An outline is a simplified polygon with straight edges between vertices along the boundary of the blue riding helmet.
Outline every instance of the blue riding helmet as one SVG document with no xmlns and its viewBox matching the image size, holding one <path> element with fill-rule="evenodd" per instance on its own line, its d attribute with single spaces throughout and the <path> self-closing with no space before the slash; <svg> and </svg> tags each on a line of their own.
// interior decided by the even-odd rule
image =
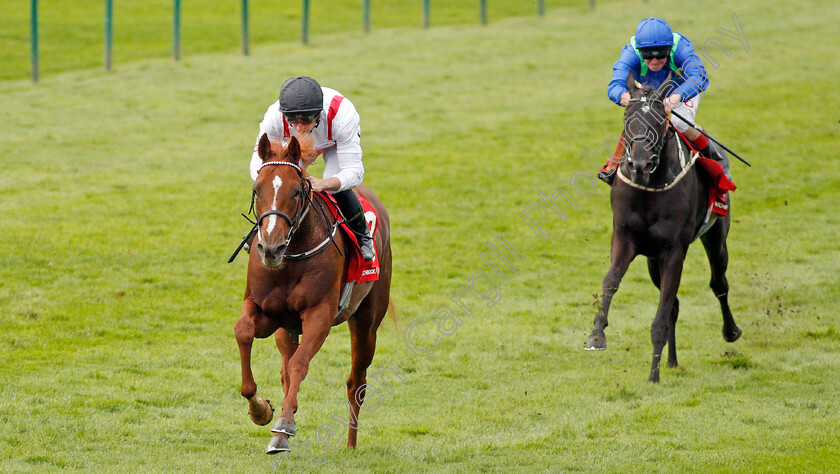
<svg viewBox="0 0 840 474">
<path fill-rule="evenodd" d="M 669 48 L 673 46 L 673 33 L 671 27 L 662 19 L 653 17 L 642 20 L 637 27 L 635 37 L 635 47 L 640 49 L 654 47 L 665 47 Z"/>
</svg>

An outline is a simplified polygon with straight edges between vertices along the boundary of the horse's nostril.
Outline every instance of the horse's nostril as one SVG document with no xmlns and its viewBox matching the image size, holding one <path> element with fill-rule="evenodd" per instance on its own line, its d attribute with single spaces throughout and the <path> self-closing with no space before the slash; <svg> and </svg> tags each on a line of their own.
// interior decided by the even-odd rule
<svg viewBox="0 0 840 474">
<path fill-rule="evenodd" d="M 264 253 L 264 248 L 262 244 L 260 243 L 258 243 L 257 248 L 260 253 Z"/>
</svg>

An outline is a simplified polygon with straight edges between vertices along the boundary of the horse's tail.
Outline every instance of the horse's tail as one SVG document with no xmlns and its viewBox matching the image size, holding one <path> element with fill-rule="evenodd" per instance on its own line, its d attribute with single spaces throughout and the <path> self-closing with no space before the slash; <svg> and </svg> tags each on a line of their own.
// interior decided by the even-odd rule
<svg viewBox="0 0 840 474">
<path fill-rule="evenodd" d="M 398 311 L 393 299 L 394 298 L 389 298 L 388 306 L 386 312 L 390 317 L 394 323 L 396 329 L 399 333 L 398 316 Z"/>
</svg>

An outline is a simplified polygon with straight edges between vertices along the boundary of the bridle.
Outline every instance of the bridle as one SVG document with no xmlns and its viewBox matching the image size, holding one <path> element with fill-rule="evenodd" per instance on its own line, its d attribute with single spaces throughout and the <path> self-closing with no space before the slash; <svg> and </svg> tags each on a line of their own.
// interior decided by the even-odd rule
<svg viewBox="0 0 840 474">
<path fill-rule="evenodd" d="M 311 196 L 311 184 L 308 180 L 303 178 L 302 171 L 299 166 L 290 162 L 280 161 L 270 161 L 262 164 L 258 170 L 257 175 L 264 167 L 275 165 L 283 165 L 293 167 L 297 172 L 301 180 L 299 191 L 305 198 L 305 202 L 302 202 L 296 211 L 294 216 L 290 217 L 284 212 L 277 210 L 269 210 L 261 214 L 254 224 L 256 230 L 260 227 L 262 222 L 265 218 L 273 215 L 281 217 L 288 223 L 289 229 L 284 242 L 284 246 L 287 246 L 311 207 L 312 203 Z M 256 182 L 252 192 L 251 207 L 249 213 L 255 214 Z M 307 193 L 307 187 L 309 192 Z"/>
<path fill-rule="evenodd" d="M 650 159 L 654 166 L 651 173 L 655 171 L 659 165 L 661 153 L 672 134 L 677 141 L 677 148 L 679 161 L 681 168 L 680 172 L 675 175 L 670 183 L 653 186 L 643 186 L 636 183 L 631 180 L 622 173 L 620 167 L 617 171 L 618 178 L 631 187 L 650 192 L 663 192 L 671 189 L 685 177 L 694 164 L 699 154 L 696 152 L 686 160 L 682 143 L 679 141 L 677 129 L 671 125 L 670 120 L 667 120 L 665 128 L 662 134 L 661 141 L 652 155 Z M 658 102 L 663 103 L 658 99 L 652 99 L 646 96 L 630 100 L 630 102 L 650 104 Z M 630 156 L 628 156 L 628 161 L 631 161 Z"/>
<path fill-rule="evenodd" d="M 272 209 L 261 214 L 255 221 L 251 221 L 254 225 L 249 235 L 259 231 L 262 221 L 267 217 L 274 215 L 282 218 L 289 224 L 289 230 L 285 238 L 283 246 L 287 248 L 296 232 L 311 208 L 314 202 L 311 182 L 303 176 L 303 172 L 299 166 L 293 163 L 284 161 L 270 161 L 262 164 L 258 170 L 257 175 L 264 167 L 276 165 L 293 167 L 297 172 L 301 182 L 299 190 L 304 199 L 292 217 L 281 211 Z M 330 242 L 334 242 L 334 238 L 339 221 L 338 220 L 331 225 L 322 205 L 318 202 L 319 210 L 323 216 L 328 229 L 328 235 L 326 239 L 310 250 L 297 254 L 284 254 L 282 258 L 294 260 L 299 260 L 311 257 L 323 251 Z M 255 208 L 256 184 L 252 192 L 251 203 L 249 214 L 256 216 Z"/>
<path fill-rule="evenodd" d="M 666 124 L 665 129 L 661 135 L 660 141 L 654 153 L 650 155 L 650 160 L 654 165 L 650 172 L 651 174 L 655 172 L 659 165 L 662 151 L 667 141 L 668 135 L 667 133 L 670 126 L 670 120 L 666 120 Z M 660 103 L 664 106 L 664 102 L 659 99 L 652 99 L 646 96 L 634 99 L 630 99 L 628 103 L 641 103 L 648 107 L 655 103 Z M 632 164 L 632 154 L 628 150 L 628 162 Z"/>
</svg>

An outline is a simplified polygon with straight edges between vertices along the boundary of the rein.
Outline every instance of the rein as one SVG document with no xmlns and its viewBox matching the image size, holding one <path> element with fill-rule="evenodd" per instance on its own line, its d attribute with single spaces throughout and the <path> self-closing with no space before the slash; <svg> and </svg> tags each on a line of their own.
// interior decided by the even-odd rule
<svg viewBox="0 0 840 474">
<path fill-rule="evenodd" d="M 331 242 L 334 244 L 339 253 L 343 255 L 334 240 L 337 229 L 341 222 L 342 221 L 337 220 L 331 225 L 322 204 L 318 202 L 318 207 L 323 217 L 328 229 L 332 229 L 328 232 L 328 236 L 320 243 L 308 251 L 297 254 L 288 254 L 283 257 L 292 260 L 301 260 L 315 256 L 325 250 L 327 245 Z M 310 193 L 308 197 L 309 205 L 307 211 L 312 205 L 314 201 L 312 198 L 311 185 L 310 186 Z"/>
<path fill-rule="evenodd" d="M 632 181 L 621 172 L 621 168 L 619 167 L 616 174 L 623 182 L 634 188 L 650 192 L 661 192 L 666 191 L 674 187 L 685 176 L 696 161 L 700 153 L 695 152 L 693 154 L 688 162 L 686 162 L 682 144 L 682 142 L 678 140 L 678 145 L 679 157 L 682 169 L 680 173 L 676 176 L 672 182 L 662 186 L 656 187 L 649 187 L 640 185 Z M 673 130 L 675 135 L 677 134 L 676 130 Z M 664 145 L 665 140 L 663 140 Z"/>
</svg>

